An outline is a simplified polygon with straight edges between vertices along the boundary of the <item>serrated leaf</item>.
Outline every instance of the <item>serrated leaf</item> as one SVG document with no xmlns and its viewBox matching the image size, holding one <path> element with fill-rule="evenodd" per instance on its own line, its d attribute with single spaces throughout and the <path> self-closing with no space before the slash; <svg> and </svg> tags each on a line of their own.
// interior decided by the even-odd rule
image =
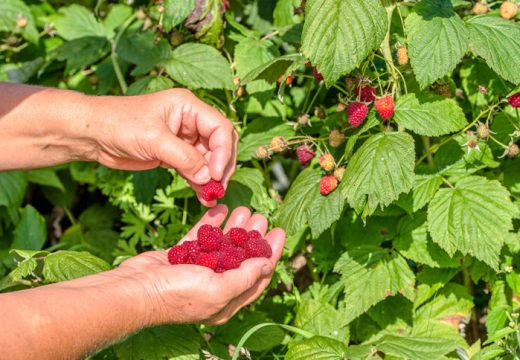
<svg viewBox="0 0 520 360">
<path fill-rule="evenodd" d="M 199 359 L 200 336 L 189 325 L 165 325 L 142 330 L 121 343 L 115 346 L 115 352 L 119 358 L 130 360 L 142 360 L 140 359 L 153 360 L 175 359 L 182 360 L 194 360 Z"/>
<path fill-rule="evenodd" d="M 169 79 L 163 76 L 147 76 L 131 84 L 128 89 L 125 95 L 130 96 L 134 95 L 147 94 L 169 89 L 174 87 L 174 83 Z"/>
<path fill-rule="evenodd" d="M 45 259 L 43 270 L 43 276 L 46 283 L 51 283 L 69 280 L 93 274 L 111 269 L 110 265 L 103 260 L 94 256 L 87 252 L 65 251 L 60 251 L 49 254 Z"/>
<path fill-rule="evenodd" d="M 276 56 L 271 52 L 273 45 L 271 41 L 247 37 L 240 41 L 235 47 L 235 58 L 236 73 L 241 79 L 252 70 L 269 62 Z M 248 83 L 246 87 L 248 94 L 252 94 L 256 92 L 268 92 L 274 88 L 274 84 L 270 84 L 266 81 L 261 79 Z"/>
<path fill-rule="evenodd" d="M 414 11 L 406 18 L 406 27 L 408 39 L 408 47 L 411 64 L 419 84 L 423 88 L 453 71 L 456 66 L 467 51 L 469 42 L 469 33 L 460 17 L 453 10 L 451 0 L 422 0 L 415 6 Z"/>
<path fill-rule="evenodd" d="M 407 133 L 402 132 L 398 133 L 381 133 L 370 137 L 356 152 L 352 157 L 347 167 L 344 178 L 349 180 L 341 183 L 340 188 L 343 195 L 354 209 L 359 212 L 363 211 L 364 215 L 370 215 L 379 207 L 384 208 L 397 200 L 400 194 L 408 192 L 412 187 L 414 180 L 415 155 L 413 138 Z"/>
<path fill-rule="evenodd" d="M 166 32 L 169 32 L 174 27 L 178 25 L 184 21 L 190 14 L 193 10 L 195 6 L 195 0 L 165 0 L 163 4 L 164 8 L 163 19 L 163 25 Z"/>
<path fill-rule="evenodd" d="M 376 345 L 377 349 L 386 355 L 395 356 L 400 358 L 418 360 L 425 360 L 438 359 L 454 350 L 457 346 L 456 342 L 449 340 L 440 338 L 420 337 L 405 337 L 389 335 L 385 335 Z"/>
<path fill-rule="evenodd" d="M 22 213 L 21 218 L 14 231 L 14 239 L 11 246 L 13 249 L 32 250 L 41 250 L 47 238 L 46 225 L 45 220 L 33 206 L 27 205 Z"/>
<path fill-rule="evenodd" d="M 133 11 L 132 7 L 124 4 L 114 4 L 110 9 L 109 13 L 103 20 L 103 24 L 109 34 L 114 31 L 119 27 L 123 25 L 128 18 L 132 15 Z"/>
<path fill-rule="evenodd" d="M 65 190 L 63 185 L 61 181 L 54 170 L 50 169 L 36 169 L 34 170 L 30 170 L 23 172 L 26 178 L 29 182 L 45 186 L 53 187 L 63 191 Z"/>
<path fill-rule="evenodd" d="M 255 210 L 260 213 L 269 214 L 275 206 L 274 201 L 268 194 L 264 182 L 263 174 L 258 169 L 246 168 L 240 168 L 235 171 L 229 182 L 225 197 L 223 198 L 221 202 L 227 204 L 230 211 L 240 206 L 248 204 Z"/>
<path fill-rule="evenodd" d="M 300 22 L 300 17 L 297 15 L 295 15 L 295 8 L 299 7 L 302 1 L 300 0 L 279 0 L 276 4 L 273 14 L 274 21 L 273 23 L 275 27 L 283 27 L 292 25 Z"/>
<path fill-rule="evenodd" d="M 420 135 L 431 136 L 438 136 L 448 134 L 461 129 L 468 123 L 462 110 L 454 99 L 449 99 L 437 96 L 429 95 L 416 96 L 416 94 L 408 94 L 398 99 L 396 105 L 394 119 L 400 125 Z"/>
<path fill-rule="evenodd" d="M 413 211 L 415 212 L 419 210 L 429 203 L 436 193 L 443 181 L 441 176 L 436 174 L 434 175 L 416 175 L 412 193 L 413 197 Z"/>
<path fill-rule="evenodd" d="M 425 212 L 420 212 L 411 217 L 403 217 L 399 223 L 398 228 L 398 236 L 394 242 L 395 248 L 405 257 L 412 260 L 417 263 L 427 265 L 431 267 L 458 267 L 460 264 L 457 258 L 452 258 L 438 245 L 432 241 L 428 234 L 428 224 Z"/>
<path fill-rule="evenodd" d="M 339 272 L 345 288 L 345 322 L 349 322 L 365 312 L 371 307 L 387 297 L 400 294 L 413 301 L 415 276 L 404 258 L 395 253 L 391 254 L 388 250 L 376 246 L 364 245 L 350 249 L 343 254 L 334 267 L 334 271 Z"/>
<path fill-rule="evenodd" d="M 520 83 L 520 74 L 517 70 L 520 66 L 520 26 L 517 22 L 506 20 L 493 16 L 477 16 L 466 21 L 470 36 L 470 45 L 471 49 L 475 54 L 484 58 L 489 66 L 498 74 L 505 79 L 516 84 Z"/>
<path fill-rule="evenodd" d="M 454 188 L 443 188 L 438 191 L 428 208 L 428 220 L 429 230 L 433 240 L 451 255 L 458 251 L 464 254 L 470 254 L 496 269 L 498 265 L 498 258 L 505 239 L 512 225 L 512 218 L 518 211 L 510 200 L 510 194 L 498 181 L 476 176 L 469 176 L 459 181 Z"/>
<path fill-rule="evenodd" d="M 2 0 L 0 3 L 0 31 L 7 32 L 13 32 L 16 30 L 21 32 L 24 37 L 34 43 L 38 42 L 38 32 L 35 26 L 35 22 L 30 9 L 22 0 Z M 17 29 L 17 21 L 20 16 L 23 16 L 27 21 L 26 27 L 22 29 Z"/>
<path fill-rule="evenodd" d="M 175 80 L 184 85 L 194 89 L 200 88 L 211 89 L 233 89 L 232 75 L 229 63 L 218 50 L 208 45 L 192 43 L 186 43 L 176 48 L 172 53 L 170 58 L 162 63 L 167 73 Z"/>
<path fill-rule="evenodd" d="M 344 342 L 348 342 L 349 332 L 349 328 L 343 320 L 343 314 L 332 306 L 332 305 L 314 300 L 303 300 L 298 307 L 295 320 L 295 326 L 302 329 L 310 332 L 315 335 L 327 337 Z"/>
<path fill-rule="evenodd" d="M 22 172 L 16 171 L 10 172 L 0 172 L 0 206 L 5 206 L 9 208 L 17 209 L 21 205 L 27 184 Z"/>
<path fill-rule="evenodd" d="M 93 37 L 110 38 L 113 36 L 113 32 L 107 29 L 94 17 L 93 13 L 86 8 L 76 4 L 74 4 L 67 7 L 60 8 L 59 12 L 60 13 L 53 17 L 53 24 L 59 36 L 67 40 L 72 40 L 87 37 Z"/>
<path fill-rule="evenodd" d="M 98 61 L 108 54 L 110 50 L 110 44 L 107 39 L 100 37 L 83 37 L 68 41 L 55 50 L 57 60 L 63 61 L 67 60 L 66 72 L 73 70 L 78 70 L 90 65 Z"/>
<path fill-rule="evenodd" d="M 320 336 L 315 336 L 311 338 L 299 341 L 290 342 L 288 351 L 285 356 L 285 360 L 307 360 L 311 359 L 316 360 L 340 360 L 345 359 L 345 355 L 347 347 L 343 342 Z"/>
<path fill-rule="evenodd" d="M 304 61 L 304 57 L 299 54 L 288 54 L 278 57 L 277 57 L 268 62 L 261 65 L 248 72 L 241 80 L 241 84 L 246 84 L 252 81 L 259 79 L 263 79 L 270 83 L 274 83 L 278 80 L 279 76 L 285 73 L 287 69 L 295 64 L 298 65 L 303 65 Z"/>
<path fill-rule="evenodd" d="M 312 0 L 306 2 L 305 10 L 306 14 L 302 37 L 302 52 L 318 69 L 324 77 L 326 84 L 331 87 L 341 76 L 355 69 L 370 52 L 381 44 L 387 30 L 387 13 L 379 0 Z"/>
</svg>

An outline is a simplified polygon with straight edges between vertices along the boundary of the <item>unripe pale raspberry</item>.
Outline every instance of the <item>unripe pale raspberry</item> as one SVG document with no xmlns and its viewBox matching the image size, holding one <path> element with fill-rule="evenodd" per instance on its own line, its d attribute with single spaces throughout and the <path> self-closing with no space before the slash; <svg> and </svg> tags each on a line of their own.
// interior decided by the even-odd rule
<svg viewBox="0 0 520 360">
<path fill-rule="evenodd" d="M 19 16 L 17 20 L 16 25 L 19 28 L 25 28 L 28 24 L 27 18 L 23 16 Z"/>
<path fill-rule="evenodd" d="M 484 140 L 488 139 L 490 135 L 490 131 L 489 127 L 485 124 L 480 124 L 477 128 L 477 136 L 482 139 Z"/>
<path fill-rule="evenodd" d="M 345 167 L 339 167 L 335 169 L 334 173 L 334 177 L 340 182 L 342 181 L 345 170 Z"/>
<path fill-rule="evenodd" d="M 301 114 L 303 115 L 299 115 L 297 119 L 298 124 L 302 126 L 306 126 L 309 125 L 310 120 L 310 116 L 307 114 Z"/>
<path fill-rule="evenodd" d="M 278 153 L 280 153 L 284 152 L 288 145 L 287 144 L 286 140 L 281 136 L 277 136 L 273 138 L 270 143 L 270 148 L 273 152 Z"/>
<path fill-rule="evenodd" d="M 481 2 L 477 2 L 474 6 L 472 10 L 473 14 L 478 15 L 486 14 L 489 10 L 489 8 L 487 4 Z"/>
<path fill-rule="evenodd" d="M 397 58 L 399 65 L 403 66 L 408 64 L 409 62 L 409 57 L 407 48 L 403 46 L 402 46 L 397 49 Z"/>
<path fill-rule="evenodd" d="M 336 148 L 340 146 L 344 143 L 345 139 L 345 136 L 341 131 L 337 130 L 332 130 L 329 134 L 329 143 L 331 147 Z"/>
<path fill-rule="evenodd" d="M 509 158 L 513 158 L 517 157 L 520 151 L 519 147 L 518 145 L 513 143 L 514 144 L 510 144 L 507 150 L 507 154 Z"/>
<path fill-rule="evenodd" d="M 513 2 L 508 0 L 503 2 L 500 8 L 500 16 L 503 18 L 508 20 L 513 18 L 517 15 L 518 11 L 519 8 L 517 4 Z"/>
<path fill-rule="evenodd" d="M 261 145 L 256 149 L 255 154 L 256 158 L 263 160 L 269 158 L 269 151 L 267 147 L 263 145 Z"/>
<path fill-rule="evenodd" d="M 335 165 L 335 161 L 333 156 L 329 153 L 324 153 L 320 158 L 319 162 L 322 169 L 326 171 L 331 171 L 334 169 Z"/>
</svg>

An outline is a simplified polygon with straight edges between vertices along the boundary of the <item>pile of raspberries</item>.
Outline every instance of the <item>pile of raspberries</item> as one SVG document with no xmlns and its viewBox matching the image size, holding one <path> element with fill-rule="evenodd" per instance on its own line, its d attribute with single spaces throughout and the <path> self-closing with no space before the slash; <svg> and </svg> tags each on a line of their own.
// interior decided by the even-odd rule
<svg viewBox="0 0 520 360">
<path fill-rule="evenodd" d="M 225 235 L 220 228 L 206 224 L 201 226 L 198 230 L 197 235 L 197 240 L 190 241 L 186 241 L 179 245 L 173 246 L 168 253 L 168 260 L 172 265 L 179 264 L 196 264 L 210 268 L 216 272 L 221 273 L 227 270 L 238 268 L 243 261 L 249 258 L 263 257 L 270 258 L 272 254 L 272 249 L 268 243 L 257 230 L 248 231 L 243 228 L 235 227 L 229 230 Z"/>
</svg>

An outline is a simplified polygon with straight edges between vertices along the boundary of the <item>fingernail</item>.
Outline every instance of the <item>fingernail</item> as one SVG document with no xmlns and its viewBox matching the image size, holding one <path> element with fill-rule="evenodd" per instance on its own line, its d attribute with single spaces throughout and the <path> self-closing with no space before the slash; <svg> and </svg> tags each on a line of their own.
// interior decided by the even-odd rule
<svg viewBox="0 0 520 360">
<path fill-rule="evenodd" d="M 271 266 L 267 265 L 264 265 L 261 271 L 262 276 L 266 276 L 271 274 Z"/>
<path fill-rule="evenodd" d="M 210 179 L 210 175 L 209 170 L 207 166 L 203 166 L 194 176 L 195 180 L 200 182 L 209 181 Z"/>
</svg>

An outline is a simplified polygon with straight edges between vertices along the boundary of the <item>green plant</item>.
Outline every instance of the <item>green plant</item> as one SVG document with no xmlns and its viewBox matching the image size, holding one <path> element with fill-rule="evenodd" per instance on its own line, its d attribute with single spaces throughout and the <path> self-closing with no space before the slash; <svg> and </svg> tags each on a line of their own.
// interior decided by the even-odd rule
<svg viewBox="0 0 520 360">
<path fill-rule="evenodd" d="M 518 359 L 520 355 L 517 314 L 520 301 L 519 232 L 520 161 L 517 157 L 520 132 L 520 113 L 506 100 L 520 91 L 520 26 L 516 19 L 500 18 L 501 1 L 487 4 L 461 0 L 392 1 L 388 0 L 231 0 L 130 2 L 84 0 L 71 5 L 57 0 L 36 1 L 4 0 L 0 3 L 0 80 L 33 83 L 77 90 L 90 94 L 134 95 L 185 86 L 227 115 L 240 133 L 238 167 L 221 202 L 233 208 L 244 204 L 265 215 L 289 234 L 283 259 L 269 290 L 254 304 L 224 326 L 168 325 L 146 330 L 92 357 L 101 359 L 228 358 L 250 355 L 253 359 L 368 359 Z M 160 168 L 143 172 L 123 172 L 88 163 L 74 163 L 49 169 L 0 173 L 0 291 L 11 291 L 74 278 L 107 269 L 140 252 L 171 247 L 204 212 L 187 183 L 173 172 Z M 350 104 L 362 102 L 369 108 L 368 115 L 349 124 L 346 113 Z M 386 106 L 381 116 L 372 104 L 374 87 L 378 100 L 387 95 L 395 100 L 395 111 Z M 320 180 L 339 184 L 320 194 Z M 330 154 L 325 168 L 319 167 L 322 155 Z"/>
</svg>

